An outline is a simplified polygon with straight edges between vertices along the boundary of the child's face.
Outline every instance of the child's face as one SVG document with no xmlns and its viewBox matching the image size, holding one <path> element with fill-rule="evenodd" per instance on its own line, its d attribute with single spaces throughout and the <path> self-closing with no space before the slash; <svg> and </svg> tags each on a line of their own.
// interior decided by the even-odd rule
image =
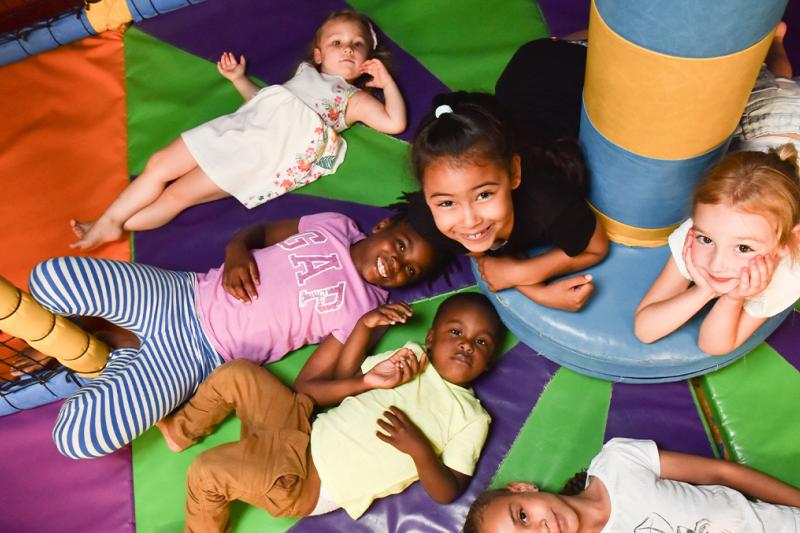
<svg viewBox="0 0 800 533">
<path fill-rule="evenodd" d="M 333 19 L 324 25 L 319 42 L 313 53 L 315 63 L 320 66 L 320 70 L 325 74 L 341 76 L 344 80 L 351 81 L 358 77 L 361 73 L 359 69 L 368 56 L 367 44 L 359 24 L 354 21 L 339 19 Z"/>
<path fill-rule="evenodd" d="M 578 531 L 580 524 L 578 515 L 565 499 L 558 495 L 531 490 L 513 489 L 509 486 L 511 492 L 507 495 L 498 497 L 485 507 L 482 516 L 480 531 L 487 533 L 502 533 L 518 531 L 559 533 L 572 533 Z M 511 484 L 523 486 L 528 484 Z"/>
<path fill-rule="evenodd" d="M 351 246 L 351 256 L 361 276 L 369 283 L 388 288 L 393 288 L 413 284 L 420 280 L 432 266 L 435 253 L 432 246 L 424 239 L 404 220 L 393 223 L 387 218 L 378 223 L 373 229 L 373 234 Z"/>
<path fill-rule="evenodd" d="M 727 205 L 701 203 L 696 206 L 693 217 L 694 224 L 692 230 L 694 235 L 691 258 L 696 268 L 707 277 L 713 289 L 723 295 L 737 286 L 743 268 L 747 268 L 751 260 L 757 256 L 770 256 L 777 257 L 786 254 L 785 248 L 778 245 L 777 231 L 767 219 L 760 215 L 737 210 Z"/>
<path fill-rule="evenodd" d="M 423 178 L 423 191 L 438 229 L 446 236 L 459 242 L 473 254 L 488 251 L 495 242 L 505 240 L 510 236 L 514 222 L 512 190 L 519 186 L 521 180 L 519 156 L 514 156 L 512 172 L 492 161 L 477 159 L 460 163 L 448 158 L 441 158 L 434 161 L 425 168 Z"/>
<path fill-rule="evenodd" d="M 449 382 L 458 385 L 467 385 L 482 374 L 489 366 L 499 343 L 497 327 L 490 317 L 488 311 L 480 305 L 468 301 L 460 305 L 451 307 L 440 313 L 427 336 L 426 343 L 429 350 L 430 362 L 441 376 Z"/>
</svg>

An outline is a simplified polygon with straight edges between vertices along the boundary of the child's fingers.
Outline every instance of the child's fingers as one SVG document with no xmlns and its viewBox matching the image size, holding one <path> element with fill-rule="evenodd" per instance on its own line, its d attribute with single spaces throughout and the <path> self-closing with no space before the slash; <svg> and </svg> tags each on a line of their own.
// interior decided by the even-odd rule
<svg viewBox="0 0 800 533">
<path fill-rule="evenodd" d="M 385 433 L 388 438 L 394 435 L 395 431 L 395 427 L 385 420 L 381 418 L 377 419 L 377 424 Z"/>
<path fill-rule="evenodd" d="M 260 276 L 258 267 L 255 261 L 251 261 L 248 265 L 249 271 L 251 278 L 256 286 L 260 284 Z"/>
<path fill-rule="evenodd" d="M 376 431 L 375 435 L 381 440 L 389 444 L 393 444 L 393 440 L 391 436 L 383 433 L 379 431 Z"/>
</svg>

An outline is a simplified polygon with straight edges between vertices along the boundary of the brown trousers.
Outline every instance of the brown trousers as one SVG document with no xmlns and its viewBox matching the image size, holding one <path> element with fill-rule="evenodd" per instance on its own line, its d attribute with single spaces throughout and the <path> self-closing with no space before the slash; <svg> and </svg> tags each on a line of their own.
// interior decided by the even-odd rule
<svg viewBox="0 0 800 533">
<path fill-rule="evenodd" d="M 241 420 L 241 436 L 239 441 L 212 448 L 199 454 L 190 466 L 187 476 L 186 531 L 196 533 L 223 532 L 228 524 L 230 500 L 240 500 L 266 510 L 273 516 L 305 516 L 313 510 L 319 498 L 320 480 L 312 461 L 309 444 L 311 427 L 310 418 L 314 405 L 308 396 L 296 393 L 283 384 L 268 371 L 249 361 L 237 360 L 218 367 L 199 388 L 196 395 L 166 420 L 173 438 L 181 446 L 191 445 L 197 439 L 211 433 L 234 409 Z"/>
</svg>

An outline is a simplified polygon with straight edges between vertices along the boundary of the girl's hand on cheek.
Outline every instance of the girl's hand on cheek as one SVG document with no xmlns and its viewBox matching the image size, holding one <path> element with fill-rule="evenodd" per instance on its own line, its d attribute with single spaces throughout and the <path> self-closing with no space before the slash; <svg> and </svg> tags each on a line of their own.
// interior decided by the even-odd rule
<svg viewBox="0 0 800 533">
<path fill-rule="evenodd" d="M 733 299 L 743 300 L 761 293 L 766 289 L 771 281 L 774 270 L 775 262 L 772 256 L 763 256 L 759 255 L 750 260 L 748 267 L 743 268 L 740 276 L 738 285 L 729 293 L 725 295 Z"/>
<path fill-rule="evenodd" d="M 686 268 L 696 287 L 706 293 L 711 297 L 715 297 L 721 295 L 712 288 L 706 275 L 702 272 L 694 265 L 692 257 L 692 247 L 696 245 L 695 237 L 696 237 L 694 230 L 690 230 L 687 234 L 683 249 L 683 257 Z"/>
<path fill-rule="evenodd" d="M 391 406 L 389 410 L 384 412 L 385 419 L 378 419 L 377 423 L 382 431 L 376 431 L 376 436 L 381 440 L 395 447 L 396 449 L 413 457 L 420 457 L 421 455 L 432 451 L 431 445 L 424 435 L 402 410 L 395 406 Z"/>
<path fill-rule="evenodd" d="M 379 59 L 368 59 L 359 68 L 360 73 L 369 75 L 373 78 L 364 84 L 368 87 L 372 87 L 382 89 L 389 83 L 393 82 L 392 78 L 385 66 Z"/>
</svg>

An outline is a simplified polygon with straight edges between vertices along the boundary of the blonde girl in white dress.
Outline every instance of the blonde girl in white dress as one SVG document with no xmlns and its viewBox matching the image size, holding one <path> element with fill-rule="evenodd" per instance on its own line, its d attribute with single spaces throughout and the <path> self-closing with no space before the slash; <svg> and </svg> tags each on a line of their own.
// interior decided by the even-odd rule
<svg viewBox="0 0 800 533">
<path fill-rule="evenodd" d="M 220 117 L 186 132 L 149 159 L 144 170 L 120 195 L 97 220 L 89 222 L 69 221 L 78 240 L 70 246 L 80 250 L 88 250 L 121 237 L 123 232 L 152 229 L 165 225 L 185 208 L 233 195 L 248 209 L 335 171 L 344 158 L 346 145 L 339 133 L 357 121 L 384 133 L 399 133 L 406 128 L 406 109 L 400 91 L 383 63 L 376 55 L 385 54 L 377 45 L 377 38 L 370 22 L 364 15 L 351 11 L 340 11 L 331 14 L 317 30 L 308 61 L 300 64 L 294 77 L 285 83 L 260 89 L 245 76 L 245 60 L 225 51 L 217 64 L 219 72 L 233 83 L 246 103 L 234 113 Z M 363 87 L 383 90 L 383 102 L 352 84 L 364 79 Z"/>
</svg>

